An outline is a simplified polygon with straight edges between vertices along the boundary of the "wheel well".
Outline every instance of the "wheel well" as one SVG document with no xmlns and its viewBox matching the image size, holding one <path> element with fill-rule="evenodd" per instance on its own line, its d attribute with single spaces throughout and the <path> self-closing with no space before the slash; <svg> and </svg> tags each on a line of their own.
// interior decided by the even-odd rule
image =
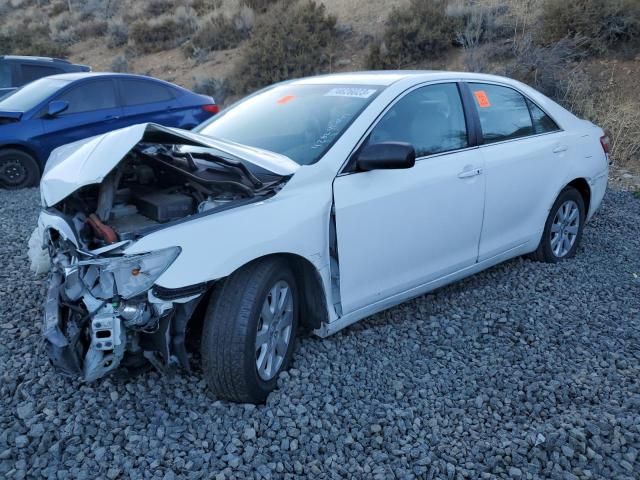
<svg viewBox="0 0 640 480">
<path fill-rule="evenodd" d="M 581 195 L 583 199 L 585 206 L 585 211 L 589 212 L 590 203 L 591 197 L 591 191 L 588 182 L 583 178 L 577 178 L 567 185 L 577 189 Z"/>
<path fill-rule="evenodd" d="M 4 144 L 0 146 L 0 153 L 4 150 L 9 149 L 19 150 L 31 156 L 36 162 L 40 170 L 40 173 L 42 173 L 43 167 L 38 156 L 34 151 L 23 145 L 19 144 Z"/>
<path fill-rule="evenodd" d="M 310 261 L 303 257 L 295 254 L 287 253 L 279 253 L 263 256 L 255 259 L 248 263 L 251 263 L 263 260 L 267 258 L 281 258 L 290 266 L 296 278 L 301 299 L 301 312 L 300 321 L 302 326 L 311 330 L 320 328 L 322 324 L 328 321 L 328 315 L 325 292 L 322 280 L 316 268 Z M 240 269 L 247 265 L 243 265 Z"/>
</svg>

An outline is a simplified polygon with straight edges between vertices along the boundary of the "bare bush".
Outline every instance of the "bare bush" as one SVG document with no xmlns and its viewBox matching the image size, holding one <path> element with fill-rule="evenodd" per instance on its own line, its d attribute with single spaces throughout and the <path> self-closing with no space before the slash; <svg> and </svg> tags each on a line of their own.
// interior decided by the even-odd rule
<svg viewBox="0 0 640 480">
<path fill-rule="evenodd" d="M 107 48 L 116 48 L 127 44 L 129 35 L 129 29 L 127 24 L 121 19 L 109 21 L 107 31 Z"/>
<path fill-rule="evenodd" d="M 197 31 L 192 37 L 190 42 L 187 48 L 191 56 L 202 51 L 206 52 L 227 49 L 236 47 L 242 40 L 248 38 L 249 32 L 243 29 L 243 25 L 237 27 L 234 18 L 228 18 L 221 14 L 209 18 L 200 24 Z"/>
<path fill-rule="evenodd" d="M 151 53 L 173 48 L 181 44 L 186 39 L 189 34 L 185 27 L 179 20 L 172 16 L 165 16 L 151 20 L 140 20 L 133 23 L 130 28 L 129 35 L 129 39 L 132 40 L 135 48 L 144 53 Z"/>
<path fill-rule="evenodd" d="M 243 4 L 249 7 L 255 11 L 261 13 L 265 12 L 268 8 L 278 2 L 278 0 L 242 0 Z"/>
<path fill-rule="evenodd" d="M 225 79 L 207 78 L 199 77 L 194 79 L 194 84 L 193 89 L 195 92 L 213 97 L 217 105 L 222 106 L 226 100 L 231 95 L 232 90 L 229 82 Z"/>
<path fill-rule="evenodd" d="M 129 63 L 127 57 L 124 55 L 118 55 L 112 60 L 111 67 L 111 71 L 119 73 L 129 73 Z"/>
<path fill-rule="evenodd" d="M 550 45 L 567 36 L 585 38 L 584 48 L 593 53 L 602 53 L 610 47 L 623 42 L 640 37 L 640 2 L 636 0 L 577 0 L 569 1 L 545 0 L 542 5 L 541 16 L 541 23 L 538 38 L 543 44 Z"/>
<path fill-rule="evenodd" d="M 230 78 L 236 92 L 244 93 L 278 81 L 322 72 L 329 69 L 336 33 L 336 17 L 326 14 L 326 8 L 322 5 L 310 0 L 289 4 L 283 2 L 275 5 L 257 19 L 253 34 L 243 51 L 240 59 Z"/>
<path fill-rule="evenodd" d="M 390 13 L 382 39 L 372 45 L 367 62 L 369 67 L 374 69 L 395 68 L 402 68 L 423 60 L 436 58 L 452 44 L 460 28 L 461 20 L 454 16 L 447 15 L 447 0 L 433 0 L 428 2 L 423 0 L 412 0 L 408 6 L 401 8 L 396 7 Z"/>
</svg>

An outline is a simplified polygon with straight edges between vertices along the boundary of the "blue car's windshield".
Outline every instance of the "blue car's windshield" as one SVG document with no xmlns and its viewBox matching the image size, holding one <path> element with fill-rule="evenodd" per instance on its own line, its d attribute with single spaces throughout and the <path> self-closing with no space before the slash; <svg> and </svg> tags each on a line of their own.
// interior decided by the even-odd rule
<svg viewBox="0 0 640 480">
<path fill-rule="evenodd" d="M 42 78 L 28 84 L 4 98 L 0 100 L 0 111 L 12 111 L 25 112 L 36 106 L 69 82 L 68 80 L 55 79 L 49 78 Z"/>
<path fill-rule="evenodd" d="M 303 166 L 317 162 L 353 121 L 380 91 L 380 87 L 367 85 L 307 85 L 283 84 L 251 96 L 219 114 L 195 129 L 199 133 L 209 136 L 271 151 L 285 155 Z"/>
</svg>

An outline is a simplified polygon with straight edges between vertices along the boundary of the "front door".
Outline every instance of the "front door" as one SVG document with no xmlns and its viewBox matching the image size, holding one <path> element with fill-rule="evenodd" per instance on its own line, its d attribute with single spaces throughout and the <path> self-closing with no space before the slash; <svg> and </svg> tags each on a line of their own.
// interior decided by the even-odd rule
<svg viewBox="0 0 640 480">
<path fill-rule="evenodd" d="M 342 310 L 346 314 L 472 265 L 476 262 L 484 207 L 484 183 L 482 159 L 477 149 L 469 147 L 464 113 L 457 85 L 453 82 L 419 87 L 406 94 L 392 106 L 372 130 L 365 142 L 401 141 L 412 144 L 416 150 L 417 158 L 415 167 L 405 170 L 382 170 L 363 172 L 346 172 L 334 180 L 335 219 L 340 269 L 340 287 Z"/>
<path fill-rule="evenodd" d="M 111 131 L 121 127 L 120 123 L 122 111 L 117 102 L 115 86 L 113 79 L 106 78 L 84 81 L 67 90 L 54 99 L 70 103 L 68 109 L 60 114 L 52 118 L 45 118 L 43 122 L 45 134 L 42 140 L 43 145 L 50 150 L 75 141 Z"/>
</svg>

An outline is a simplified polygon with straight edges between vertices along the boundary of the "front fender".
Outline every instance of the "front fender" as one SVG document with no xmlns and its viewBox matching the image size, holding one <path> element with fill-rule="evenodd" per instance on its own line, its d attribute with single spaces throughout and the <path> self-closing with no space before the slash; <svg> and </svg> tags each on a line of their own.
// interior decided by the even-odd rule
<svg viewBox="0 0 640 480">
<path fill-rule="evenodd" d="M 270 254 L 287 253 L 298 255 L 308 260 L 319 270 L 328 265 L 328 226 L 332 199 L 330 182 L 296 188 L 298 173 L 283 190 L 272 198 L 214 214 L 201 217 L 154 232 L 142 238 L 126 250 L 124 254 L 134 254 L 152 251 L 172 246 L 180 246 L 181 253 L 171 266 L 158 279 L 155 284 L 165 288 L 178 288 L 226 277 L 237 269 L 253 260 Z"/>
</svg>

